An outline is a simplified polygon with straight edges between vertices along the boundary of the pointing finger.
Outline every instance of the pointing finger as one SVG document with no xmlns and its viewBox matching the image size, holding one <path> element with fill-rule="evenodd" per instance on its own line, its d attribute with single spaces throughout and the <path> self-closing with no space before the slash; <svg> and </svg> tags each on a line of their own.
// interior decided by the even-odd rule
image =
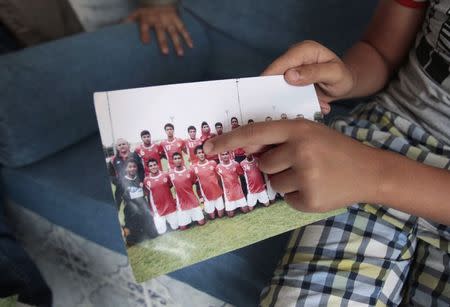
<svg viewBox="0 0 450 307">
<path fill-rule="evenodd" d="M 279 121 L 263 122 L 242 126 L 227 133 L 208 140 L 205 144 L 204 147 L 205 152 L 209 154 L 213 154 L 238 148 L 243 148 L 254 146 L 263 145 L 278 144 L 287 141 L 295 125 L 304 122 L 301 120 L 285 120 Z"/>
</svg>

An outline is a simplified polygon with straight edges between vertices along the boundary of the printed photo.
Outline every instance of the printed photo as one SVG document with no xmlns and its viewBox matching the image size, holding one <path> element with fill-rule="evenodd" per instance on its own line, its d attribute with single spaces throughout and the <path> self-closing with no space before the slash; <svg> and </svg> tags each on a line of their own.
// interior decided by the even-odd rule
<svg viewBox="0 0 450 307">
<path fill-rule="evenodd" d="M 321 122 L 322 118 L 314 87 L 294 87 L 285 83 L 282 76 L 271 76 L 180 84 L 95 93 L 95 105 L 105 156 L 105 162 L 111 181 L 111 185 L 124 239 L 136 278 L 142 281 L 256 242 L 312 222 L 330 214 L 304 214 L 292 209 L 283 201 L 283 197 L 272 189 L 269 177 L 259 170 L 258 154 L 248 154 L 241 148 L 234 148 L 216 155 L 209 155 L 204 152 L 203 145 L 208 139 L 216 137 L 241 125 L 250 125 L 256 122 L 274 120 L 313 120 Z"/>
</svg>

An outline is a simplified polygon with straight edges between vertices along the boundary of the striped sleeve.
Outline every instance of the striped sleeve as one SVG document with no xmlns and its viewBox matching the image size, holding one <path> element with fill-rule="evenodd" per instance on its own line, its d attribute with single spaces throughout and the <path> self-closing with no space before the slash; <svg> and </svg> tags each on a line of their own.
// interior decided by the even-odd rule
<svg viewBox="0 0 450 307">
<path fill-rule="evenodd" d="M 398 3 L 403 6 L 405 6 L 411 8 L 418 8 L 418 9 L 427 7 L 429 1 L 427 0 L 394 0 Z"/>
</svg>

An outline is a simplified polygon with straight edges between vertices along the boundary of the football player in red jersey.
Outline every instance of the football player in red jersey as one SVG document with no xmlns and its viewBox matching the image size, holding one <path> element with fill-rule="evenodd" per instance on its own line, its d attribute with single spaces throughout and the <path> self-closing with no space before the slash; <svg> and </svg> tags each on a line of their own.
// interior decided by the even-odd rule
<svg viewBox="0 0 450 307">
<path fill-rule="evenodd" d="M 243 192 L 240 181 L 240 177 L 244 172 L 241 166 L 235 161 L 230 159 L 230 155 L 228 151 L 220 153 L 221 163 L 216 166 L 216 171 L 220 177 L 222 184 L 224 193 L 225 203 L 225 209 L 228 216 L 230 217 L 234 216 L 235 209 L 239 208 L 245 213 L 249 211 L 248 205 Z"/>
<path fill-rule="evenodd" d="M 196 138 L 196 130 L 195 126 L 189 126 L 187 130 L 188 130 L 188 132 L 189 138 L 185 140 L 186 150 L 188 154 L 189 160 L 190 163 L 193 164 L 197 163 L 198 159 L 195 153 L 195 148 L 203 143 L 202 139 Z"/>
<path fill-rule="evenodd" d="M 174 125 L 170 123 L 167 123 L 164 127 L 164 129 L 167 135 L 167 139 L 162 141 L 161 140 L 160 146 L 161 145 L 164 151 L 166 159 L 168 160 L 169 169 L 173 169 L 174 168 L 173 159 L 173 154 L 177 152 L 181 155 L 182 155 L 182 151 L 183 152 L 187 153 L 185 148 L 185 144 L 184 140 L 175 137 L 174 134 Z M 185 160 L 181 159 L 182 164 L 184 165 L 184 161 Z"/>
<path fill-rule="evenodd" d="M 199 201 L 194 192 L 193 186 L 197 180 L 197 177 L 192 169 L 185 167 L 183 163 L 181 153 L 175 152 L 172 157 L 173 159 L 174 167 L 170 172 L 170 177 L 172 184 L 175 188 L 178 213 L 178 219 L 179 225 L 182 230 L 186 229 L 191 222 L 197 221 L 199 225 L 204 225 L 206 221 L 201 208 L 199 205 Z"/>
<path fill-rule="evenodd" d="M 246 180 L 248 193 L 247 194 L 247 202 L 250 210 L 252 210 L 258 201 L 265 206 L 268 206 L 270 203 L 265 184 L 263 176 L 259 168 L 259 163 L 258 159 L 252 155 L 247 155 L 246 159 L 241 162 L 240 164 L 244 171 L 245 178 Z"/>
<path fill-rule="evenodd" d="M 215 212 L 217 209 L 217 216 L 222 217 L 224 213 L 224 202 L 222 197 L 223 193 L 218 181 L 218 177 L 216 171 L 217 162 L 213 161 L 207 160 L 202 146 L 198 146 L 195 150 L 198 160 L 197 164 L 193 166 L 194 171 L 198 179 L 203 200 L 204 204 L 204 211 L 208 214 L 211 219 L 215 219 Z"/>
<path fill-rule="evenodd" d="M 203 121 L 201 124 L 201 138 L 202 142 L 204 142 L 209 139 L 216 136 L 216 134 L 212 133 L 209 125 L 206 121 Z"/>
<path fill-rule="evenodd" d="M 163 155 L 163 151 L 162 147 L 158 144 L 151 144 L 151 133 L 147 130 L 143 130 L 140 135 L 141 135 L 142 144 L 135 148 L 135 153 L 141 158 L 144 168 L 145 172 L 145 176 L 149 175 L 148 163 L 150 159 L 155 159 L 157 162 L 160 169 L 162 170 L 162 165 L 160 160 L 162 155 Z"/>
<path fill-rule="evenodd" d="M 216 122 L 215 125 L 216 134 L 218 135 L 222 135 L 223 133 L 223 124 L 220 122 Z"/>
<path fill-rule="evenodd" d="M 201 130 L 202 134 L 201 137 L 202 145 L 207 140 L 211 138 L 216 136 L 216 134 L 212 133 L 211 132 L 209 124 L 205 121 L 204 120 L 201 124 Z M 206 155 L 206 158 L 209 160 L 215 160 L 217 164 L 219 161 L 218 155 Z"/>
<path fill-rule="evenodd" d="M 170 227 L 174 230 L 178 228 L 178 216 L 176 204 L 170 189 L 172 185 L 168 174 L 159 169 L 158 161 L 155 159 L 149 159 L 148 166 L 150 173 L 144 180 L 144 188 L 148 191 L 149 205 L 152 210 L 154 223 L 158 233 L 163 235 L 167 230 L 167 223 L 169 223 Z"/>
</svg>

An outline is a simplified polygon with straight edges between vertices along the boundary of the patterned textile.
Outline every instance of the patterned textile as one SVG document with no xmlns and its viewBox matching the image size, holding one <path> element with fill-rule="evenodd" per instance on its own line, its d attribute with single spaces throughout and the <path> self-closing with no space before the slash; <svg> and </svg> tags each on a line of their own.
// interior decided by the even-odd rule
<svg viewBox="0 0 450 307">
<path fill-rule="evenodd" d="M 230 307 L 230 305 L 182 282 L 165 275 L 140 283 L 136 282 L 127 256 L 111 250 L 86 239 L 60 226 L 54 224 L 33 212 L 17 204 L 9 203 L 7 207 L 9 217 L 15 232 L 25 249 L 29 253 L 52 292 L 52 306 L 172 306 L 177 307 L 186 306 L 186 298 L 192 306 Z M 24 304 L 20 306 L 29 306 Z"/>
<path fill-rule="evenodd" d="M 389 306 L 401 304 L 427 306 L 450 306 L 450 300 L 450 227 L 445 226 L 392 209 L 372 204 L 356 204 L 348 208 L 346 213 L 303 227 L 293 233 L 285 255 L 279 265 L 269 286 L 264 289 L 261 296 L 261 306 L 299 306 L 336 305 Z M 410 158 L 435 167 L 450 169 L 450 148 L 414 124 L 374 103 L 370 103 L 354 111 L 352 118 L 335 120 L 331 125 L 343 133 L 371 146 L 389 150 L 402 154 Z"/>
</svg>

